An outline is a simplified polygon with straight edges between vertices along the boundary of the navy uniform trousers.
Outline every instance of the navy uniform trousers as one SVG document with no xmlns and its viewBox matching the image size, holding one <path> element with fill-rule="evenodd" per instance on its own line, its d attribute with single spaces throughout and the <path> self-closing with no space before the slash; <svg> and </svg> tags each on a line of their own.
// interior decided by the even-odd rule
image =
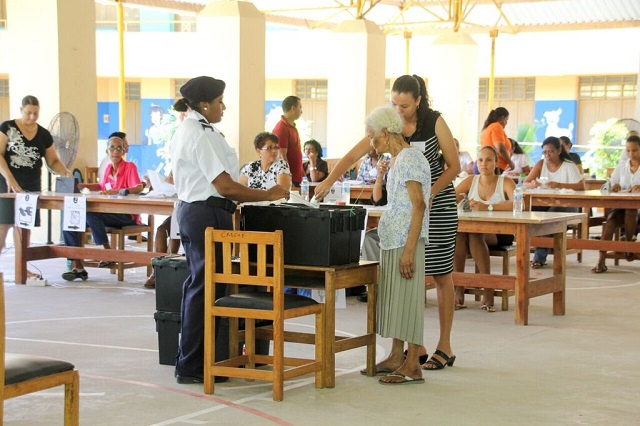
<svg viewBox="0 0 640 426">
<path fill-rule="evenodd" d="M 176 365 L 176 374 L 187 376 L 202 376 L 204 360 L 204 288 L 205 258 L 204 247 L 205 231 L 207 227 L 213 227 L 217 229 L 233 229 L 232 215 L 225 210 L 217 207 L 212 207 L 197 203 L 180 202 L 177 209 L 177 216 L 180 232 L 180 236 L 185 252 L 189 275 L 183 285 L 183 290 L 181 312 L 181 336 Z M 216 299 L 224 296 L 226 286 L 216 286 Z M 216 263 L 220 268 L 222 264 L 222 251 L 216 247 Z M 220 321 L 216 321 L 215 328 L 216 335 L 218 335 Z"/>
</svg>

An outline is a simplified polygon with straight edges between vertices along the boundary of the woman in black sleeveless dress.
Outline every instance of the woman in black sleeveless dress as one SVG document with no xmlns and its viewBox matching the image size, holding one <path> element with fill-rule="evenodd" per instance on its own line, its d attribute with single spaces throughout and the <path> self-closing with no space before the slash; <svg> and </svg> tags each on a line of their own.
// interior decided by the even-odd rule
<svg viewBox="0 0 640 426">
<path fill-rule="evenodd" d="M 450 336 L 452 327 L 454 307 L 454 287 L 452 277 L 455 242 L 458 222 L 454 188 L 452 183 L 460 170 L 457 152 L 451 132 L 439 112 L 430 109 L 430 104 L 423 79 L 418 76 L 404 75 L 396 80 L 392 89 L 392 104 L 403 120 L 403 135 L 410 144 L 421 149 L 431 166 L 431 197 L 429 241 L 425 248 L 425 274 L 433 277 L 437 285 L 440 330 L 440 337 L 434 355 L 422 367 L 427 370 L 441 369 L 448 365 L 452 367 L 455 357 L 451 348 Z M 365 137 L 336 165 L 326 180 L 315 188 L 316 197 L 320 199 L 329 192 L 330 188 L 349 167 L 369 151 L 370 141 Z M 447 166 L 446 171 L 438 161 L 441 152 Z M 398 366 L 402 364 L 402 360 L 398 360 Z"/>
</svg>

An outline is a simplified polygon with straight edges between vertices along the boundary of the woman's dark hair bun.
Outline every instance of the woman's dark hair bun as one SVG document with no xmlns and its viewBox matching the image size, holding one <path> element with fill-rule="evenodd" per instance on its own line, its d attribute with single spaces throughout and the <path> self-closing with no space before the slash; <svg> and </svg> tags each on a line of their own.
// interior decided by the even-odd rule
<svg viewBox="0 0 640 426">
<path fill-rule="evenodd" d="M 180 112 L 184 112 L 188 111 L 189 106 L 187 101 L 185 98 L 181 98 L 174 103 L 173 107 L 176 111 Z"/>
</svg>

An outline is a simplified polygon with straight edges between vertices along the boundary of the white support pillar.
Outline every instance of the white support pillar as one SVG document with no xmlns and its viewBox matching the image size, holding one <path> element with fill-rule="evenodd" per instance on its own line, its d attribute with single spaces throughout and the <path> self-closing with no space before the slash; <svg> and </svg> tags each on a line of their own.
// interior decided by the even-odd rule
<svg viewBox="0 0 640 426">
<path fill-rule="evenodd" d="M 226 85 L 224 100 L 227 109 L 221 122 L 218 126 L 223 132 L 229 144 L 237 150 L 241 165 L 256 158 L 252 141 L 256 134 L 264 130 L 265 74 L 265 18 L 252 3 L 243 1 L 213 1 L 198 14 L 197 26 L 202 46 L 199 53 L 206 55 L 210 68 L 208 75 L 225 81 Z"/>
<path fill-rule="evenodd" d="M 96 71 L 95 4 L 84 0 L 6 0 L 7 20 L 7 65 L 9 76 L 11 118 L 19 118 L 21 99 L 27 95 L 36 96 L 40 102 L 40 125 L 47 128 L 52 118 L 60 111 L 72 112 L 78 121 L 80 132 L 80 143 L 76 159 L 70 169 L 76 167 L 83 171 L 86 165 L 94 165 L 94 160 L 97 156 L 97 84 Z M 41 221 L 42 226 L 32 233 L 32 241 L 45 241 L 47 221 L 44 214 Z M 53 217 L 53 241 L 58 241 L 59 217 L 56 212 Z M 43 172 L 43 188 L 46 188 L 46 173 Z"/>
<path fill-rule="evenodd" d="M 433 108 L 441 112 L 452 132 L 454 137 L 459 140 L 462 150 L 469 151 L 475 159 L 479 130 L 477 125 L 478 121 L 478 47 L 474 40 L 468 35 L 459 33 L 451 33 L 439 37 L 433 44 L 430 62 L 440 65 L 432 67 L 428 76 L 428 92 L 431 99 Z"/>
<path fill-rule="evenodd" d="M 386 41 L 385 36 L 375 23 L 361 19 L 341 23 L 334 30 L 332 39 L 327 48 L 331 50 L 332 64 L 329 68 L 328 91 L 328 101 L 327 158 L 341 158 L 365 135 L 364 122 L 367 115 L 375 108 L 385 104 L 384 94 L 385 86 L 385 51 Z"/>
</svg>

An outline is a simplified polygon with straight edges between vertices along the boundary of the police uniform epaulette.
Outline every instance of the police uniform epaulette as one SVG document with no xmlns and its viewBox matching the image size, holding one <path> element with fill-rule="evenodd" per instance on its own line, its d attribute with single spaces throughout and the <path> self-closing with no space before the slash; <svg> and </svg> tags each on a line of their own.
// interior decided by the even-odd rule
<svg viewBox="0 0 640 426">
<path fill-rule="evenodd" d="M 204 119 L 202 119 L 198 121 L 200 122 L 204 130 L 209 129 L 213 131 L 213 127 Z"/>
</svg>

